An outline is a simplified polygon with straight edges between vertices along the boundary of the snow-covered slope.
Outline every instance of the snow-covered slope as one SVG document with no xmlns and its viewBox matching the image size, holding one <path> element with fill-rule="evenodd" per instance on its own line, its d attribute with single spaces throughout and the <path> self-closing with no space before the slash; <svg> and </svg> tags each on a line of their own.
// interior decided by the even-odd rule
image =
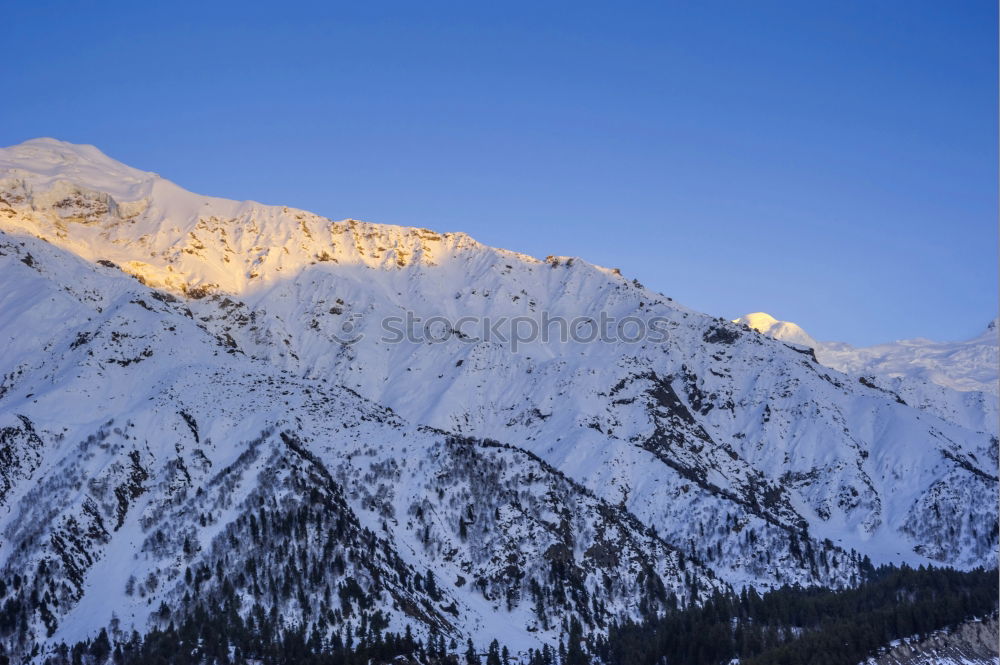
<svg viewBox="0 0 1000 665">
<path fill-rule="evenodd" d="M 462 234 L 327 219 L 300 210 L 202 197 L 113 161 L 94 148 L 41 139 L 0 151 L 0 340 L 0 459 L 0 567 L 47 603 L 24 620 L 38 639 L 76 639 L 111 619 L 144 624 L 163 601 L 183 612 L 186 585 L 216 589 L 220 568 L 260 570 L 291 551 L 310 581 L 308 599 L 337 593 L 353 608 L 333 615 L 304 606 L 301 594 L 262 593 L 263 581 L 248 573 L 228 583 L 249 599 L 264 596 L 288 618 L 328 630 L 378 608 L 392 625 L 525 647 L 556 640 L 564 618 L 577 615 L 591 631 L 624 614 L 642 616 L 674 597 L 685 603 L 720 585 L 851 584 L 865 555 L 876 561 L 941 562 L 962 567 L 993 563 L 997 531 L 997 440 L 975 429 L 912 407 L 883 387 L 821 366 L 804 347 L 782 343 L 685 308 L 617 273 L 573 258 L 538 259 L 484 246 Z M 541 321 L 603 314 L 666 334 L 587 341 L 576 325 L 512 344 L 480 330 L 481 321 Z M 385 322 L 419 316 L 414 334 L 396 340 Z M 333 544 L 323 538 L 332 526 L 342 536 Z M 438 318 L 428 339 L 422 324 Z"/>
<path fill-rule="evenodd" d="M 846 344 L 831 342 L 823 343 L 820 349 L 824 363 L 846 372 L 857 373 L 871 373 L 896 378 L 905 378 L 933 383 L 958 391 L 980 391 L 997 395 L 1000 376 L 1000 345 L 998 341 L 997 320 L 993 319 L 979 336 L 960 342 L 937 342 L 920 338 L 900 341 L 868 347 L 856 348 Z"/>
<path fill-rule="evenodd" d="M 818 342 L 795 323 L 777 320 L 765 313 L 753 313 L 734 320 L 771 338 L 813 348 L 819 363 L 845 373 L 861 377 L 900 395 L 910 404 L 972 429 L 996 434 L 999 428 L 997 405 L 1000 392 L 1000 340 L 995 319 L 989 323 L 981 334 L 969 340 L 960 342 L 937 342 L 921 338 L 857 348 L 842 342 Z"/>
<path fill-rule="evenodd" d="M 572 612 L 595 629 L 624 614 L 638 618 L 671 600 L 686 604 L 723 585 L 706 566 L 665 542 L 620 505 L 611 505 L 520 448 L 421 428 L 329 381 L 304 379 L 245 359 L 225 338 L 212 333 L 184 302 L 123 277 L 117 269 L 87 264 L 39 239 L 0 235 L 0 275 L 6 284 L 18 284 L 0 301 L 0 336 L 5 342 L 1 437 L 5 476 L 0 499 L 0 579 L 19 578 L 11 624 L 0 631 L 10 645 L 28 650 L 36 639 L 77 640 L 93 634 L 117 615 L 122 630 L 156 624 L 161 603 L 182 612 L 186 593 L 210 599 L 225 584 L 216 570 L 243 572 L 227 579 L 250 607 L 254 601 L 273 605 L 289 623 L 321 624 L 337 632 L 380 609 L 390 630 L 436 631 L 460 641 L 469 636 L 484 644 L 496 637 L 521 650 L 558 639 L 563 617 Z M 858 563 L 843 556 L 842 575 L 850 575 Z M 31 595 L 44 600 L 37 612 L 31 609 Z M 302 578 L 285 563 L 301 561 Z"/>
</svg>

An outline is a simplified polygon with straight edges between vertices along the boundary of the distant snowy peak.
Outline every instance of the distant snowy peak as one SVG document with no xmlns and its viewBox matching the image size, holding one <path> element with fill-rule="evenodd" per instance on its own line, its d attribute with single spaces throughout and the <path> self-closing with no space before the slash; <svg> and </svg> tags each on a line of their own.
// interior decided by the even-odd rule
<svg viewBox="0 0 1000 665">
<path fill-rule="evenodd" d="M 966 341 L 942 342 L 919 338 L 898 341 L 866 347 L 857 348 L 847 344 L 834 342 L 821 343 L 816 356 L 825 364 L 845 372 L 858 373 L 869 373 L 895 378 L 915 379 L 932 383 L 960 392 L 979 391 L 997 396 L 1000 377 L 1000 349 L 995 320 L 990 322 L 983 333 Z"/>
<path fill-rule="evenodd" d="M 1000 358 L 996 319 L 990 322 L 980 335 L 964 342 L 940 342 L 918 338 L 858 348 L 842 342 L 818 342 L 796 324 L 778 320 L 768 314 L 757 312 L 734 320 L 773 339 L 812 347 L 819 362 L 836 370 L 859 377 L 861 381 L 888 391 L 911 405 L 972 430 L 996 434 L 998 429 L 998 382 L 1000 378 Z"/>
<path fill-rule="evenodd" d="M 754 330 L 774 339 L 812 348 L 817 348 L 817 341 L 795 323 L 784 321 L 779 321 L 769 314 L 762 312 L 757 312 L 744 315 L 734 320 L 734 323 L 743 324 Z"/>
<path fill-rule="evenodd" d="M 818 342 L 796 324 L 778 320 L 766 313 L 758 312 L 739 317 L 733 322 L 745 325 L 769 337 L 814 348 L 819 362 L 842 372 L 853 374 L 870 374 L 892 379 L 917 380 L 931 383 L 961 392 L 979 391 L 997 395 L 1000 377 L 1000 358 L 996 319 L 990 322 L 981 334 L 967 341 L 955 342 L 940 342 L 919 338 L 898 341 L 866 347 L 855 347 L 843 342 Z"/>
</svg>

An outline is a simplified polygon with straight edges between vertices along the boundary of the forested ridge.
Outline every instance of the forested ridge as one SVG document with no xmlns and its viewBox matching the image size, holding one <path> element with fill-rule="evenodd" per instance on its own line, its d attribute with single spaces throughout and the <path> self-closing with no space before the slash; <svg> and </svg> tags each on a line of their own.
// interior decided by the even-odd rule
<svg viewBox="0 0 1000 665">
<path fill-rule="evenodd" d="M 664 615 L 645 621 L 613 624 L 605 635 L 585 635 L 578 620 L 569 621 L 559 646 L 531 652 L 519 660 L 495 640 L 485 652 L 437 633 L 418 639 L 408 628 L 401 634 L 389 632 L 380 611 L 363 612 L 356 627 L 349 626 L 329 640 L 293 627 L 282 627 L 280 617 L 257 606 L 242 617 L 235 596 L 210 609 L 200 602 L 174 612 L 179 618 L 142 636 L 135 632 L 112 639 L 104 629 L 97 638 L 71 645 L 61 644 L 43 662 L 53 665 L 293 665 L 348 665 L 370 663 L 482 664 L 495 665 L 526 661 L 531 665 L 722 665 L 737 659 L 745 665 L 855 665 L 894 639 L 931 633 L 998 612 L 998 571 L 978 569 L 968 572 L 937 568 L 886 566 L 869 570 L 865 583 L 846 590 L 786 587 L 759 595 L 754 589 L 715 594 L 699 606 L 669 609 Z M 162 607 L 165 618 L 171 615 L 170 609 Z"/>
</svg>

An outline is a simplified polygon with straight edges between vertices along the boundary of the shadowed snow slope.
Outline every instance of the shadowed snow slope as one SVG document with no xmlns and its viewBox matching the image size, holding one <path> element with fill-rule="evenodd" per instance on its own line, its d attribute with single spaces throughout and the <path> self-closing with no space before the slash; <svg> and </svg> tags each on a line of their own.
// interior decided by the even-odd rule
<svg viewBox="0 0 1000 665">
<path fill-rule="evenodd" d="M 569 257 L 534 258 L 481 245 L 464 234 L 327 219 L 301 210 L 196 196 L 152 174 L 133 170 L 90 148 L 42 138 L 0 152 L 0 443 L 6 464 L 0 470 L 0 564 L 3 577 L 23 576 L 22 590 L 50 599 L 4 640 L 21 654 L 37 640 L 77 639 L 107 624 L 113 609 L 123 624 L 148 626 L 162 601 L 182 613 L 192 584 L 205 598 L 224 586 L 297 624 L 329 632 L 378 609 L 391 627 L 485 642 L 494 637 L 517 649 L 557 641 L 563 620 L 576 615 L 589 630 L 603 630 L 612 617 L 648 615 L 671 602 L 694 602 L 721 585 L 842 584 L 855 582 L 863 560 L 992 566 L 997 533 L 997 441 L 982 429 L 911 405 L 887 386 L 818 364 L 808 351 L 688 309 L 612 271 Z M 387 337 L 382 323 L 408 313 L 422 319 L 472 317 L 636 317 L 666 333 L 632 342 L 537 335 L 514 349 L 501 339 L 476 339 L 475 324 L 430 339 Z M 287 585 L 253 571 L 302 570 Z M 215 570 L 243 571 L 222 584 Z"/>
</svg>

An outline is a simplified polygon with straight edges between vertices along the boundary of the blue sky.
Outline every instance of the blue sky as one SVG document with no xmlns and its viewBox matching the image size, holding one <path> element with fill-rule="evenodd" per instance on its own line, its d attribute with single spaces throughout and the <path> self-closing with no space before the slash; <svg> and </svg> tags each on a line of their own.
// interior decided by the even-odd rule
<svg viewBox="0 0 1000 665">
<path fill-rule="evenodd" d="M 692 307 L 729 318 L 758 309 L 801 324 L 816 337 L 864 344 L 914 336 L 959 340 L 977 333 L 995 313 L 997 302 L 997 15 L 994 1 L 807 2 L 337 3 L 55 3 L 40 1 L 5 7 L 0 145 L 44 135 L 97 146 L 118 160 L 159 173 L 198 193 L 292 205 L 329 216 L 467 232 L 482 242 L 538 255 L 573 255 L 613 267 Z"/>
</svg>

